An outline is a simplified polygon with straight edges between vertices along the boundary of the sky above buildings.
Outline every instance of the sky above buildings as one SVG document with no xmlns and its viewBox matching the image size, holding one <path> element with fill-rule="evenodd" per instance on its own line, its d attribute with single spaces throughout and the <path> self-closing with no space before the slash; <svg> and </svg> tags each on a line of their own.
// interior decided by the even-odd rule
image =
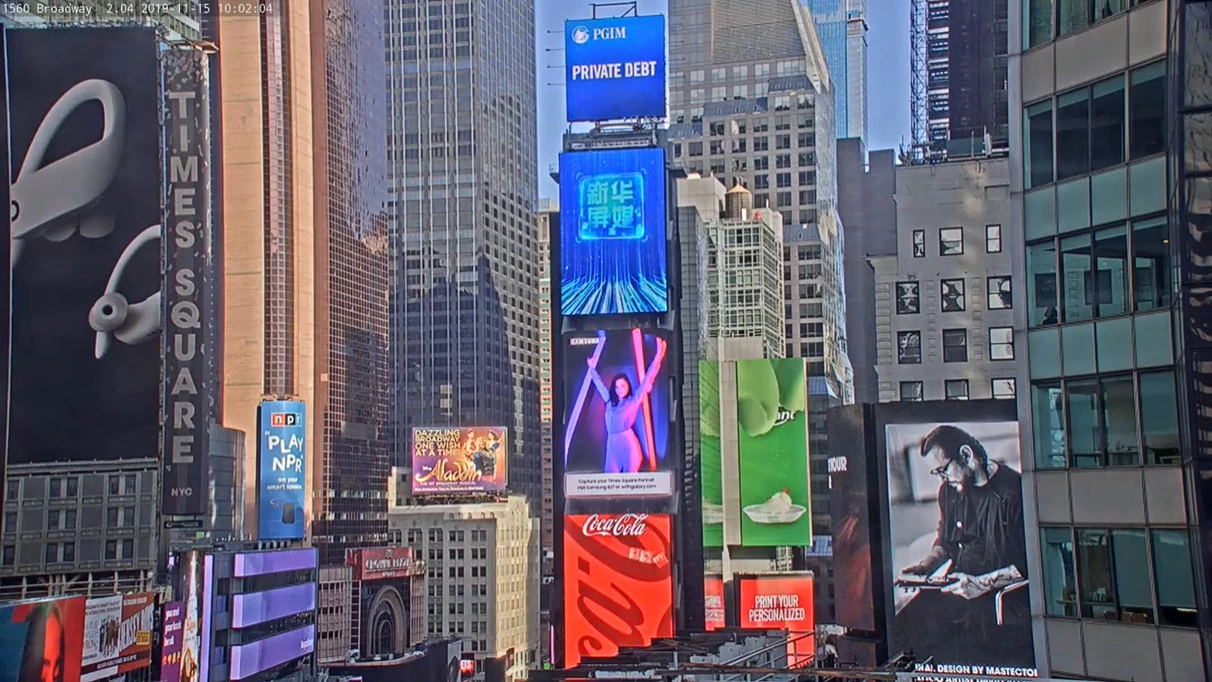
<svg viewBox="0 0 1212 682">
<path fill-rule="evenodd" d="M 868 67 L 869 149 L 895 149 L 908 140 L 910 129 L 909 3 L 904 0 L 868 0 Z M 592 10 L 590 0 L 536 0 L 536 46 L 539 73 L 537 78 L 539 194 L 541 198 L 555 198 L 559 189 L 550 178 L 549 169 L 556 164 L 565 129 L 564 84 L 563 23 L 566 19 L 590 17 Z M 640 14 L 667 13 L 667 0 L 637 0 Z M 602 8 L 607 15 L 618 8 Z"/>
</svg>

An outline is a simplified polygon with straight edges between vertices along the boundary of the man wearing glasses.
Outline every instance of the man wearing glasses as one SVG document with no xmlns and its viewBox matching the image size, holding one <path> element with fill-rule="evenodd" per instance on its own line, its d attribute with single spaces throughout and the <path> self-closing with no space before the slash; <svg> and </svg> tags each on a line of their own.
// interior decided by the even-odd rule
<svg viewBox="0 0 1212 682">
<path fill-rule="evenodd" d="M 898 586 L 919 590 L 896 617 L 897 629 L 905 629 L 909 641 L 929 640 L 928 651 L 915 652 L 921 656 L 936 655 L 939 660 L 958 663 L 1015 665 L 1022 656 L 1033 659 L 1026 581 L 1027 575 L 1023 517 L 1022 483 L 1020 473 L 991 459 L 981 442 L 956 426 L 942 425 L 932 430 L 921 442 L 920 452 L 933 467 L 931 473 L 943 479 L 938 494 L 939 522 L 933 546 L 921 561 L 902 570 L 903 575 L 916 577 L 897 581 Z M 990 643 L 1001 651 L 990 651 Z M 996 660 L 975 660 L 989 656 Z"/>
</svg>

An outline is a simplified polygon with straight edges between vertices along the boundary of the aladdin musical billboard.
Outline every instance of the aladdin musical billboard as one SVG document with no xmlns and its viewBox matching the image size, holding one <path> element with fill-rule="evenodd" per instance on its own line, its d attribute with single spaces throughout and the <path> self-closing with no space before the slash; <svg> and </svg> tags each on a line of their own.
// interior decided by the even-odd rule
<svg viewBox="0 0 1212 682">
<path fill-rule="evenodd" d="M 493 494 L 504 492 L 507 484 L 507 428 L 495 427 L 420 427 L 412 429 L 412 467 L 411 488 L 413 496 L 486 493 Z"/>
<path fill-rule="evenodd" d="M 646 514 L 564 515 L 563 564 L 564 667 L 576 667 L 584 657 L 613 656 L 624 646 L 646 646 L 657 638 L 674 636 L 672 525 L 670 516 Z"/>
<path fill-rule="evenodd" d="M 888 581 L 889 651 L 912 650 L 919 660 L 933 658 L 933 669 L 939 671 L 965 666 L 990 674 L 1036 677 L 1029 595 L 1029 576 L 1024 528 L 1019 430 L 1013 401 L 985 400 L 958 404 L 954 401 L 880 406 L 887 498 Z"/>
<path fill-rule="evenodd" d="M 81 671 L 81 682 L 89 682 L 106 679 L 132 671 L 147 667 L 151 664 L 151 642 L 155 616 L 155 598 L 150 592 L 89 599 L 86 603 Z"/>
<path fill-rule="evenodd" d="M 668 374 L 666 333 L 662 330 L 637 328 L 588 331 L 566 337 L 564 352 L 565 428 L 564 432 L 565 498 L 667 497 L 673 493 L 673 457 L 669 457 L 671 401 Z"/>
<path fill-rule="evenodd" d="M 815 629 L 813 604 L 814 600 L 812 574 L 799 574 L 755 575 L 737 576 L 739 600 L 738 614 L 740 627 L 750 629 L 779 629 L 788 631 L 788 666 L 797 667 L 809 664 L 815 655 L 814 633 Z"/>
<path fill-rule="evenodd" d="M 84 597 L 68 597 L 0 605 L 0 682 L 37 682 L 51 678 L 55 682 L 80 682 L 86 602 Z M 48 665 L 54 672 L 53 676 L 47 677 Z"/>
</svg>

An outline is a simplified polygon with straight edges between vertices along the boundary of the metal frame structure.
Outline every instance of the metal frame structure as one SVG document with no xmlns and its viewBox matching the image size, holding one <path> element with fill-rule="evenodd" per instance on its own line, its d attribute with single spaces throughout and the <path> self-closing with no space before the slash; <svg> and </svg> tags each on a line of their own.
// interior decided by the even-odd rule
<svg viewBox="0 0 1212 682">
<path fill-rule="evenodd" d="M 911 0 L 910 9 L 910 37 L 911 143 L 914 147 L 923 146 L 929 144 L 928 125 L 927 67 L 927 0 Z"/>
</svg>

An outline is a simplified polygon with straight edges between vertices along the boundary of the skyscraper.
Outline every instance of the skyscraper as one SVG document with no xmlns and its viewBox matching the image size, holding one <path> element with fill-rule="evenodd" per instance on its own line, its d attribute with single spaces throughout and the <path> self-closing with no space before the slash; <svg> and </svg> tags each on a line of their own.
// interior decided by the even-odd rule
<svg viewBox="0 0 1212 682">
<path fill-rule="evenodd" d="M 376 36 L 381 14 L 364 0 L 339 3 L 315 0 L 308 4 L 291 4 L 287 11 L 256 16 L 220 15 L 215 36 L 224 53 L 220 61 L 223 216 L 223 424 L 251 435 L 244 469 L 246 518 L 256 518 L 257 406 L 264 396 L 288 396 L 307 403 L 311 534 L 325 564 L 343 562 L 345 548 L 381 544 L 386 541 L 387 430 L 385 424 L 386 230 L 382 167 L 376 150 L 381 143 L 382 61 L 376 50 L 368 54 L 351 37 Z"/>
<path fill-rule="evenodd" d="M 322 44 L 323 64 L 312 63 L 316 79 L 313 94 L 317 173 L 315 196 L 317 239 L 316 261 L 317 281 L 316 340 L 317 371 L 316 400 L 323 408 L 322 459 L 315 468 L 315 504 L 312 540 L 321 550 L 321 564 L 343 562 L 345 549 L 383 544 L 387 541 L 387 506 L 385 484 L 390 464 L 388 418 L 388 263 L 386 167 L 382 144 L 385 134 L 385 64 L 382 50 L 383 20 L 381 4 L 372 0 L 312 0 L 323 8 L 322 26 L 315 26 L 311 45 Z"/>
<path fill-rule="evenodd" d="M 950 146 L 968 154 L 982 152 L 986 134 L 993 150 L 1005 150 L 1009 142 L 1008 113 L 1008 0 L 911 0 L 911 102 L 913 142 L 943 154 Z"/>
<path fill-rule="evenodd" d="M 861 139 L 865 148 L 868 128 L 867 89 L 867 45 L 866 0 L 801 0 L 811 13 L 828 67 L 835 94 L 836 136 L 838 140 L 852 137 Z"/>
<path fill-rule="evenodd" d="M 537 292 L 539 273 L 535 233 L 536 171 L 534 5 L 527 0 L 480 0 L 419 3 L 389 0 L 384 10 L 387 22 L 389 191 L 391 196 L 392 301 L 391 305 L 393 426 L 397 463 L 407 465 L 410 427 L 429 425 L 500 425 L 510 428 L 509 487 L 535 501 L 541 494 L 539 436 Z"/>
<path fill-rule="evenodd" d="M 815 305 L 795 305 L 801 283 L 785 278 L 788 355 L 809 357 L 809 372 L 826 375 L 839 395 L 848 395 L 852 379 L 846 352 L 842 263 L 842 228 L 837 212 L 834 97 L 826 60 L 809 13 L 798 0 L 766 2 L 759 0 L 670 0 L 670 42 L 678 47 L 670 56 L 670 133 L 674 164 L 692 173 L 712 173 L 728 184 L 738 181 L 753 191 L 755 207 L 777 209 L 784 218 L 784 254 L 794 252 L 799 238 L 812 239 L 822 245 L 821 265 L 804 285 L 802 298 L 816 298 Z"/>
</svg>

